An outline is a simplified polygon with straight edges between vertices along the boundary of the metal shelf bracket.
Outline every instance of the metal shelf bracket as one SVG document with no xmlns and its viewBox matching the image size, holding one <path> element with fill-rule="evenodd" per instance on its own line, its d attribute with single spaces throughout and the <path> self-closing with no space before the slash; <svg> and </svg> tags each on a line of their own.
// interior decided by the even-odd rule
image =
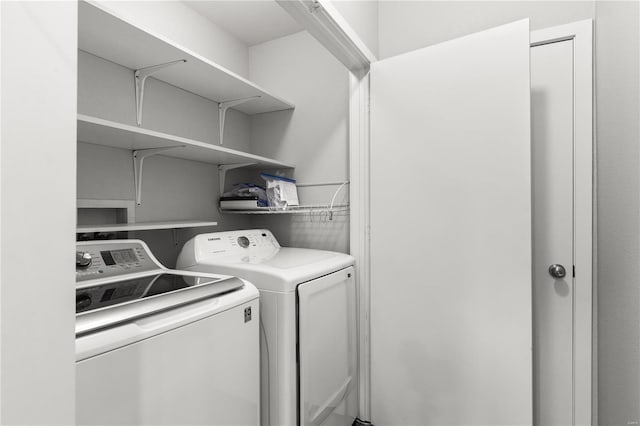
<svg viewBox="0 0 640 426">
<path fill-rule="evenodd" d="M 153 156 L 172 149 L 181 148 L 185 148 L 184 144 L 179 146 L 157 148 L 143 149 L 133 151 L 134 174 L 136 197 L 136 205 L 142 205 L 141 201 L 142 193 L 142 176 L 144 159 L 148 157 Z"/>
<path fill-rule="evenodd" d="M 309 13 L 313 14 L 323 9 L 321 4 L 316 0 L 314 0 L 308 4 Z"/>
<path fill-rule="evenodd" d="M 218 106 L 219 116 L 219 133 L 220 131 L 219 140 L 219 144 L 223 145 L 224 134 L 224 130 L 226 117 L 226 113 L 228 109 L 244 103 L 249 101 L 261 98 L 261 96 L 254 96 L 235 100 L 220 102 Z"/>
<path fill-rule="evenodd" d="M 184 59 L 170 62 L 142 68 L 134 71 L 135 91 L 136 99 L 137 125 L 141 127 L 142 119 L 142 115 L 144 92 L 145 83 L 147 78 L 156 72 L 162 69 L 181 63 L 188 62 Z"/>
<path fill-rule="evenodd" d="M 257 164 L 255 163 L 240 163 L 242 164 L 219 165 L 218 168 L 219 173 L 220 197 L 224 193 L 226 174 L 227 171 L 250 166 Z"/>
</svg>

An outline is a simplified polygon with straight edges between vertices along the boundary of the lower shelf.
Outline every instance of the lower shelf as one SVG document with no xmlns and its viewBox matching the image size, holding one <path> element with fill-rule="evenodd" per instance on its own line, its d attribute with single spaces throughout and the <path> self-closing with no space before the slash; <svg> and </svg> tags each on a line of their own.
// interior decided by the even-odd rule
<svg viewBox="0 0 640 426">
<path fill-rule="evenodd" d="M 142 222 L 115 224 L 95 225 L 83 225 L 77 226 L 77 233 L 106 232 L 129 231 L 155 230 L 168 229 L 175 229 L 199 227 L 217 226 L 218 222 L 204 221 L 164 221 L 160 222 Z"/>
<path fill-rule="evenodd" d="M 339 213 L 349 213 L 349 204 L 336 204 L 332 206 L 328 205 L 311 205 L 289 206 L 285 209 L 283 209 L 272 207 L 261 207 L 253 209 L 243 210 L 237 210 L 219 209 L 220 212 L 226 214 L 263 214 L 261 215 L 270 214 L 300 214 L 321 213 L 325 212 L 334 214 Z"/>
</svg>

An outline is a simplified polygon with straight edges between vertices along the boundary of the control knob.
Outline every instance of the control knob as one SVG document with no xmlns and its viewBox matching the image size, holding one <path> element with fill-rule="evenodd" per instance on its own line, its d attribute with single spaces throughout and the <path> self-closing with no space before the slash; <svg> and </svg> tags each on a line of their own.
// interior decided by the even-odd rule
<svg viewBox="0 0 640 426">
<path fill-rule="evenodd" d="M 77 313 L 86 309 L 90 307 L 92 302 L 92 301 L 91 297 L 87 294 L 81 294 L 76 296 L 76 313 Z"/>
<path fill-rule="evenodd" d="M 76 251 L 76 268 L 79 269 L 84 269 L 90 266 L 92 262 L 92 258 L 90 253 L 88 252 Z"/>
<path fill-rule="evenodd" d="M 248 248 L 250 244 L 250 240 L 245 236 L 240 236 L 237 240 L 238 244 L 243 248 Z"/>
</svg>

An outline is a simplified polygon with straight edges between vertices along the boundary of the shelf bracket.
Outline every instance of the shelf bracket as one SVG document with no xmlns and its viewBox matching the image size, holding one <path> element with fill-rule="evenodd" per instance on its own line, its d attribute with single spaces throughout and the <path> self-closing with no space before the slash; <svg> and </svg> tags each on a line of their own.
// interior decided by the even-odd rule
<svg viewBox="0 0 640 426">
<path fill-rule="evenodd" d="M 235 100 L 220 102 L 218 106 L 219 116 L 219 133 L 220 131 L 219 139 L 219 144 L 223 145 L 224 134 L 224 130 L 226 118 L 226 113 L 228 109 L 244 103 L 249 101 L 261 98 L 261 96 L 254 96 Z"/>
<path fill-rule="evenodd" d="M 142 188 L 142 182 L 143 164 L 145 158 L 159 154 L 166 151 L 178 148 L 185 148 L 184 144 L 179 146 L 157 148 L 143 149 L 133 151 L 134 175 L 136 198 L 136 205 L 141 206 Z"/>
<path fill-rule="evenodd" d="M 322 5 L 317 0 L 313 0 L 312 2 L 308 4 L 308 9 L 310 14 L 314 14 L 320 10 L 322 10 Z"/>
<path fill-rule="evenodd" d="M 142 68 L 134 71 L 135 91 L 136 99 L 137 125 L 141 127 L 142 119 L 142 115 L 144 92 L 145 83 L 147 78 L 156 72 L 162 69 L 181 63 L 188 62 L 184 59 L 170 62 Z"/>
<path fill-rule="evenodd" d="M 255 163 L 240 163 L 242 164 L 219 165 L 218 168 L 219 174 L 220 196 L 224 193 L 226 174 L 227 171 L 250 166 L 257 164 Z"/>
</svg>

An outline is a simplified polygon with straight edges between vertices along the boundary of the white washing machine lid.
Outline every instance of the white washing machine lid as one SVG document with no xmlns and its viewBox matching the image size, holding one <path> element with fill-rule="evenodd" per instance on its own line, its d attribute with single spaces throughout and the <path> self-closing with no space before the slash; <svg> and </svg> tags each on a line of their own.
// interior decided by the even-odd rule
<svg viewBox="0 0 640 426">
<path fill-rule="evenodd" d="M 207 265 L 218 273 L 238 276 L 251 282 L 260 290 L 287 292 L 295 291 L 296 286 L 301 283 L 309 281 L 353 265 L 354 257 L 341 253 L 326 251 L 297 248 L 281 248 L 268 259 L 248 259 L 244 260 L 230 259 L 204 259 L 193 267 L 194 271 L 206 271 L 197 267 Z"/>
<path fill-rule="evenodd" d="M 104 329 L 207 299 L 216 299 L 217 307 L 231 299 L 226 296 L 233 292 L 244 297 L 258 297 L 258 292 L 254 287 L 235 277 L 209 274 L 200 274 L 190 271 L 171 270 L 166 268 L 158 261 L 144 242 L 139 240 L 101 240 L 76 243 L 77 259 L 90 259 L 87 265 L 76 266 L 76 336 L 86 335 Z M 245 300 L 240 297 L 231 300 Z"/>
<path fill-rule="evenodd" d="M 248 231 L 233 231 L 198 235 L 186 243 L 178 259 L 177 268 L 231 275 L 248 280 L 261 290 L 284 292 L 294 292 L 297 285 L 354 265 L 354 258 L 347 254 L 329 251 L 300 248 L 281 248 L 271 233 L 266 230 L 250 230 Z M 240 247 L 234 242 L 246 235 L 251 244 L 247 247 Z"/>
</svg>

